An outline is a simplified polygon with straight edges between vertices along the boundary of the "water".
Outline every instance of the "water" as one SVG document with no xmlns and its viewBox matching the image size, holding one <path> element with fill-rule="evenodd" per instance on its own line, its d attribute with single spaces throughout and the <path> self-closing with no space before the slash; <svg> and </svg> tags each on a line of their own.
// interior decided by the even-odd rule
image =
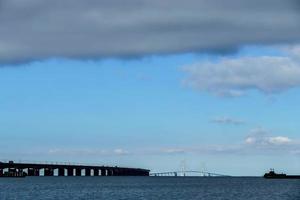
<svg viewBox="0 0 300 200">
<path fill-rule="evenodd" d="M 99 199 L 108 200 L 112 199 L 133 200 L 138 199 L 144 200 L 148 199 L 159 200 L 171 200 L 175 199 L 186 200 L 276 200 L 300 200 L 300 180 L 268 180 L 261 178 L 218 178 L 184 177 L 27 177 L 25 178 L 0 178 L 0 199 L 3 200 L 60 200 Z"/>
</svg>

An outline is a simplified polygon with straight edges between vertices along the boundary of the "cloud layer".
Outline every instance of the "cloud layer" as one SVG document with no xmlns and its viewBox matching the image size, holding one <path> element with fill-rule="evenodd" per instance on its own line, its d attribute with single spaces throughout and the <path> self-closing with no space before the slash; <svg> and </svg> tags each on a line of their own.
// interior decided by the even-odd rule
<svg viewBox="0 0 300 200">
<path fill-rule="evenodd" d="M 225 1 L 219 0 L 189 0 L 185 1 L 177 0 L 129 0 L 125 1 L 121 0 L 50 0 L 0 0 L 0 63 L 11 63 L 58 57 L 74 58 L 78 59 L 91 58 L 141 56 L 153 54 L 163 54 L 189 52 L 210 51 L 224 52 L 234 50 L 245 44 L 272 44 L 300 42 L 300 21 L 299 1 L 295 0 L 229 0 Z"/>
<path fill-rule="evenodd" d="M 300 143 L 299 139 L 291 138 L 283 134 L 278 135 L 273 133 L 270 131 L 263 128 L 256 128 L 249 131 L 249 132 L 244 139 L 236 143 L 226 144 L 202 144 L 198 146 L 194 146 L 166 147 L 162 148 L 160 147 L 131 149 L 130 151 L 120 148 L 115 149 L 111 150 L 89 149 L 52 149 L 48 151 L 48 154 L 53 155 L 64 155 L 73 156 L 77 155 L 88 156 L 149 156 L 157 155 L 172 156 L 186 154 L 209 155 L 225 154 L 228 155 L 241 155 L 250 154 L 255 155 L 286 154 L 298 155 L 300 152 Z"/>
<path fill-rule="evenodd" d="M 230 117 L 222 116 L 224 117 L 219 117 L 215 118 L 212 120 L 211 121 L 212 123 L 221 124 L 236 125 L 241 125 L 245 123 L 244 121 L 237 119 L 235 119 Z"/>
<path fill-rule="evenodd" d="M 130 155 L 130 152 L 126 150 L 118 148 L 118 149 L 111 150 L 97 149 L 64 149 L 57 148 L 53 149 L 48 150 L 48 154 L 53 155 L 61 155 L 76 156 L 80 155 L 81 156 L 117 156 Z"/>
<path fill-rule="evenodd" d="M 245 140 L 245 144 L 250 145 L 253 147 L 257 147 L 259 148 L 263 147 L 265 148 L 272 147 L 280 145 L 281 146 L 293 146 L 297 144 L 297 142 L 285 136 L 272 136 L 267 130 L 260 128 L 256 129 L 253 129 L 249 135 L 250 136 L 247 136 Z"/>
<path fill-rule="evenodd" d="M 281 92 L 296 87 L 300 86 L 300 46 L 296 46 L 289 49 L 283 49 L 283 56 L 261 56 L 230 58 L 223 58 L 216 62 L 201 62 L 190 65 L 183 68 L 187 75 L 187 77 L 184 82 L 187 86 L 192 87 L 200 91 L 204 91 L 212 93 L 219 96 L 242 96 L 246 91 L 253 90 L 258 90 L 267 94 L 271 94 Z"/>
<path fill-rule="evenodd" d="M 170 148 L 170 151 L 164 150 L 165 153 L 173 154 L 184 153 L 207 154 L 230 154 L 228 155 L 239 154 L 265 155 L 274 154 L 299 154 L 300 146 L 299 148 L 300 141 L 297 139 L 293 139 L 283 135 L 277 135 L 265 129 L 261 128 L 257 128 L 251 130 L 249 134 L 245 137 L 244 141 L 234 144 L 235 143 L 223 145 L 218 144 L 202 145 L 198 147 L 190 147 L 184 148 L 174 149 Z"/>
</svg>

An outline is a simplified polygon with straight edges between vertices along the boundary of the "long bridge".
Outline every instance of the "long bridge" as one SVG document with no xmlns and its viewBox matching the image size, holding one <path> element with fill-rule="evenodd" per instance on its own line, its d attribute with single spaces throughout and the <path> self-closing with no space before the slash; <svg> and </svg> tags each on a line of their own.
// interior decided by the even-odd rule
<svg viewBox="0 0 300 200">
<path fill-rule="evenodd" d="M 46 163 L 48 162 L 42 163 L 27 163 L 10 161 L 6 162 L 0 162 L 0 177 L 9 176 L 13 177 L 30 176 L 149 176 L 150 170 L 138 168 L 133 168 L 117 167 L 93 165 L 80 164 L 62 163 Z"/>
<path fill-rule="evenodd" d="M 183 170 L 185 171 L 179 171 L 165 172 L 151 173 L 148 175 L 153 176 L 176 176 L 174 177 L 181 176 L 195 176 L 212 177 L 229 177 L 229 175 L 227 175 L 215 173 L 203 171 Z"/>
</svg>

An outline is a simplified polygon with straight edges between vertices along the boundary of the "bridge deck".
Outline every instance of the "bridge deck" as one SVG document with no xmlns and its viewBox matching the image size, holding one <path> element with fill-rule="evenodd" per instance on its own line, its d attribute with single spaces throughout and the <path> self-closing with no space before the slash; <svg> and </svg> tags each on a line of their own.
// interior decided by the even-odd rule
<svg viewBox="0 0 300 200">
<path fill-rule="evenodd" d="M 188 174 L 193 174 L 198 176 L 201 175 L 199 176 L 214 177 L 230 177 L 227 175 L 221 174 L 209 172 L 203 171 L 187 170 L 185 171 L 178 171 L 166 172 L 150 173 L 150 176 L 186 176 Z"/>
<path fill-rule="evenodd" d="M 16 163 L 11 161 L 9 162 L 0 162 L 0 177 L 3 176 L 41 176 L 41 169 L 44 173 L 44 176 L 54 176 L 54 170 L 58 170 L 58 176 L 82 176 L 82 171 L 84 171 L 85 176 L 91 176 L 91 171 L 93 171 L 93 175 L 96 176 L 149 176 L 150 170 L 138 168 L 113 167 L 109 166 L 85 165 L 80 164 L 80 165 L 73 164 L 49 163 Z"/>
</svg>

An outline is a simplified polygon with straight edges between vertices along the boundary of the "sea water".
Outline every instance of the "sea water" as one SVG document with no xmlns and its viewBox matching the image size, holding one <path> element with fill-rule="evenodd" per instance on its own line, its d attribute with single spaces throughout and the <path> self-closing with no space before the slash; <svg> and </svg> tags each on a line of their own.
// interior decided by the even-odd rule
<svg viewBox="0 0 300 200">
<path fill-rule="evenodd" d="M 99 199 L 108 200 L 112 199 L 129 200 L 145 200 L 149 199 L 154 200 L 171 200 L 175 199 L 184 200 L 300 200 L 300 180 L 269 180 L 258 177 L 239 177 L 229 178 L 221 177 L 217 178 L 201 177 L 27 177 L 25 178 L 0 178 L 0 200 L 60 200 Z"/>
</svg>

